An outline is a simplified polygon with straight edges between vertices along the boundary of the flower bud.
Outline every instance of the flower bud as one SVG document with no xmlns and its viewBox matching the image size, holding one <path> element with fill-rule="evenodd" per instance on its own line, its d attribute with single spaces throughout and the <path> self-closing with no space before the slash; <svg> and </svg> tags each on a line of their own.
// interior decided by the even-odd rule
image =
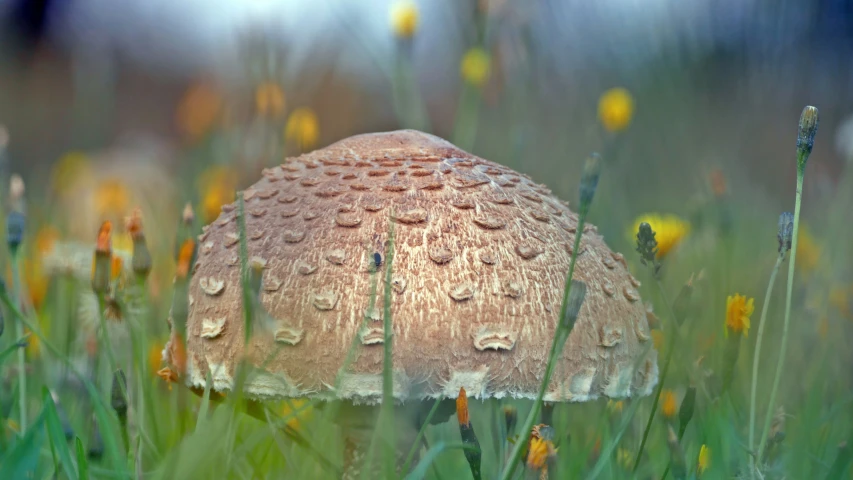
<svg viewBox="0 0 853 480">
<path fill-rule="evenodd" d="M 126 394 L 127 384 L 124 372 L 120 368 L 113 373 L 111 392 L 111 405 L 120 420 L 125 421 L 127 417 L 127 413 L 128 407 Z"/>
<path fill-rule="evenodd" d="M 814 140 L 818 127 L 819 119 L 818 108 L 811 106 L 806 106 L 803 110 L 800 118 L 798 128 L 797 147 L 800 165 L 800 169 L 804 167 L 809 154 L 811 153 L 814 144 Z"/>
<path fill-rule="evenodd" d="M 601 161 L 600 156 L 596 153 L 592 153 L 585 161 L 582 173 L 579 192 L 581 209 L 583 211 L 587 210 L 591 204 L 595 193 L 601 172 Z"/>
</svg>

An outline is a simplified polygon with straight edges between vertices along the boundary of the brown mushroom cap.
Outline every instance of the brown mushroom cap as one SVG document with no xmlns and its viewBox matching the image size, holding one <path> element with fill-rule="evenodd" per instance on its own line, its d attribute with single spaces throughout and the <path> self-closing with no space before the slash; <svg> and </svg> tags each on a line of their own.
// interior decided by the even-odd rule
<svg viewBox="0 0 853 480">
<path fill-rule="evenodd" d="M 535 398 L 542 379 L 560 308 L 578 217 L 545 187 L 508 168 L 472 155 L 433 135 L 408 130 L 355 136 L 265 171 L 263 178 L 244 192 L 248 254 L 265 262 L 260 300 L 270 317 L 267 327 L 256 327 L 247 353 L 253 365 L 265 365 L 250 375 L 244 387 L 246 395 L 259 399 L 304 396 L 372 404 L 381 401 L 383 352 L 382 274 L 372 275 L 376 252 L 384 258 L 390 218 L 396 223 L 392 283 L 394 395 L 396 399 L 455 398 L 462 386 L 474 398 Z M 592 225 L 586 226 L 574 278 L 587 283 L 587 295 L 545 397 L 546 401 L 584 401 L 602 396 L 615 397 L 649 394 L 657 380 L 657 365 L 643 304 L 622 255 L 612 252 Z M 236 205 L 226 205 L 219 218 L 199 237 L 199 253 L 190 287 L 190 309 L 187 327 L 187 384 L 202 388 L 210 371 L 216 391 L 233 389 L 236 361 L 245 354 Z M 355 336 L 360 340 L 352 362 L 345 373 L 341 369 Z M 373 279 L 379 282 L 375 308 L 368 313 Z"/>
</svg>

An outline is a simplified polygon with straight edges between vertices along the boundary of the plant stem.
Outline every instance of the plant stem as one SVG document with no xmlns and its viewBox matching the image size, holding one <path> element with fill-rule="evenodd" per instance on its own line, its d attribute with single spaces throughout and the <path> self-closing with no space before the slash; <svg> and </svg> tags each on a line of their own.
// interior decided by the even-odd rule
<svg viewBox="0 0 853 480">
<path fill-rule="evenodd" d="M 787 282 L 786 303 L 782 337 L 780 351 L 766 415 L 764 427 L 755 463 L 760 463 L 766 444 L 772 419 L 784 364 L 788 338 L 793 288 L 793 282 L 795 270 L 798 241 L 799 215 L 800 217 L 805 161 L 801 159 L 798 163 L 798 170 L 792 239 Z"/>
<path fill-rule="evenodd" d="M 22 435 L 26 434 L 27 426 L 27 381 L 26 370 L 25 348 L 19 348 L 16 351 L 17 361 L 18 390 L 19 396 L 20 430 Z M 11 263 L 13 282 L 13 296 L 18 306 L 22 305 L 19 272 L 17 251 L 12 253 Z M 14 341 L 17 341 L 24 336 L 24 328 L 23 323 L 20 319 L 14 322 L 15 328 L 15 336 Z"/>
<path fill-rule="evenodd" d="M 550 383 L 556 361 L 562 351 L 563 347 L 571 332 L 571 327 L 564 324 L 563 319 L 566 313 L 573 275 L 588 208 L 581 208 L 579 216 L 569 269 L 566 280 L 560 313 L 557 319 L 557 324 L 546 367 L 545 374 L 535 401 L 522 427 L 521 434 L 512 451 L 509 462 L 501 477 L 502 480 L 509 480 L 512 476 L 524 450 L 530 438 L 530 432 L 539 412 L 544 397 L 545 391 Z"/>
<path fill-rule="evenodd" d="M 652 407 L 643 435 L 641 442 L 635 461 L 632 472 L 636 472 L 649 434 L 652 423 L 656 413 L 665 378 L 666 378 L 673 354 L 676 336 L 674 334 L 670 336 L 667 348 L 667 354 L 665 358 L 663 368 L 654 395 Z"/>
<path fill-rule="evenodd" d="M 764 336 L 765 322 L 769 305 L 777 274 L 785 257 L 785 250 L 784 247 L 778 256 L 771 273 L 760 317 L 753 361 L 750 401 L 749 432 L 749 450 L 754 453 L 755 439 L 755 418 L 756 402 L 757 384 L 759 363 L 761 348 Z M 755 468 L 755 457 L 751 455 L 751 478 L 754 478 Z"/>
<path fill-rule="evenodd" d="M 655 393 L 653 401 L 652 409 L 649 416 L 635 461 L 632 472 L 636 472 L 641 458 L 654 417 L 655 417 L 660 396 L 674 351 L 675 341 L 680 332 L 678 321 L 675 316 L 674 312 L 662 286 L 659 279 L 655 276 L 655 282 L 662 300 L 667 307 L 669 316 L 671 321 L 672 331 L 667 348 L 667 356 L 665 357 L 664 364 Z"/>
</svg>

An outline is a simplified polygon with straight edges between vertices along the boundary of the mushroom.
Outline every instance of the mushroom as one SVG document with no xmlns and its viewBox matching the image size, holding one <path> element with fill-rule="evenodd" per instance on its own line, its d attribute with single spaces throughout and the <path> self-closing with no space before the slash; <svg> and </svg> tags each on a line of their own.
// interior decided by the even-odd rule
<svg viewBox="0 0 853 480">
<path fill-rule="evenodd" d="M 343 402 L 363 408 L 381 403 L 383 354 L 382 294 L 371 309 L 371 283 L 384 256 L 389 222 L 395 222 L 391 304 L 393 331 L 393 394 L 396 401 L 413 403 L 434 398 L 455 399 L 463 387 L 470 398 L 535 398 L 541 383 L 560 308 L 578 217 L 544 186 L 502 165 L 474 156 L 435 136 L 409 130 L 353 136 L 265 171 L 262 179 L 246 190 L 245 217 L 249 256 L 265 259 L 264 282 L 278 287 L 259 290 L 260 302 L 268 317 L 265 328 L 254 328 L 249 348 L 245 348 L 239 265 L 234 267 L 232 242 L 239 222 L 213 222 L 202 236 L 209 248 L 200 251 L 189 291 L 194 300 L 187 323 L 187 384 L 202 389 L 209 373 L 216 391 L 227 392 L 233 388 L 238 357 L 264 369 L 246 378 L 243 394 L 257 400 L 297 397 Z M 620 254 L 612 252 L 594 228 L 586 226 L 574 278 L 587 284 L 586 298 L 545 395 L 545 402 L 578 402 L 650 394 L 658 379 L 656 354 L 651 346 L 646 310 Z M 346 371 L 341 370 L 354 338 L 359 346 Z M 227 208 L 220 217 L 234 217 L 233 209 Z"/>
</svg>

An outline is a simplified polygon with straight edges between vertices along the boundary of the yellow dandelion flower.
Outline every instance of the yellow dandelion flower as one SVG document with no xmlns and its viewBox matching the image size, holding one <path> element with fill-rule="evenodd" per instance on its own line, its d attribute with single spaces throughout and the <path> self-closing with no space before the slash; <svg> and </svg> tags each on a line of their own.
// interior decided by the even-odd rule
<svg viewBox="0 0 853 480">
<path fill-rule="evenodd" d="M 218 91 L 211 85 L 204 83 L 199 83 L 192 86 L 186 91 L 177 108 L 175 121 L 180 132 L 190 140 L 197 140 L 208 132 L 220 117 L 223 105 L 222 99 Z"/>
<path fill-rule="evenodd" d="M 469 84 L 476 87 L 482 87 L 488 79 L 490 72 L 490 65 L 491 63 L 489 54 L 483 48 L 475 47 L 468 50 L 464 55 L 460 64 L 460 72 L 463 79 Z"/>
<path fill-rule="evenodd" d="M 285 95 L 282 89 L 277 83 L 271 82 L 264 82 L 256 87 L 255 92 L 255 104 L 256 110 L 260 115 L 274 117 L 279 117 L 284 113 L 285 105 Z"/>
<path fill-rule="evenodd" d="M 690 223 L 675 215 L 667 214 L 657 214 L 652 213 L 642 215 L 636 219 L 629 233 L 632 240 L 636 240 L 636 236 L 641 223 L 648 223 L 655 233 L 655 238 L 657 242 L 657 258 L 662 259 L 671 251 L 680 244 L 683 240 L 691 231 L 691 227 Z"/>
<path fill-rule="evenodd" d="M 663 414 L 666 418 L 674 418 L 677 412 L 677 403 L 675 395 L 672 390 L 662 390 L 660 399 L 661 405 L 661 410 Z"/>
<path fill-rule="evenodd" d="M 230 203 L 236 199 L 237 175 L 232 169 L 221 166 L 214 166 L 203 173 L 199 179 L 198 185 L 201 196 L 201 211 L 204 222 L 209 224 L 219 216 L 222 205 Z"/>
<path fill-rule="evenodd" d="M 710 450 L 704 443 L 700 448 L 697 464 L 697 471 L 700 476 L 710 467 L 711 458 L 711 454 Z"/>
<path fill-rule="evenodd" d="M 530 440 L 526 464 L 531 470 L 542 470 L 543 468 L 547 468 L 547 459 L 555 450 L 551 442 L 541 438 L 535 437 Z"/>
<path fill-rule="evenodd" d="M 802 270 L 804 274 L 808 275 L 813 272 L 817 267 L 821 257 L 821 246 L 808 228 L 803 225 L 799 227 L 796 263 L 797 268 Z"/>
<path fill-rule="evenodd" d="M 312 150 L 316 145 L 319 138 L 319 123 L 316 115 L 310 108 L 296 108 L 290 115 L 285 126 L 285 139 L 289 142 L 296 143 L 302 151 Z"/>
<path fill-rule="evenodd" d="M 308 421 L 313 417 L 312 408 L 307 399 L 299 398 L 284 400 L 281 412 L 282 417 L 286 419 L 287 426 L 295 430 L 299 429 L 303 422 Z"/>
<path fill-rule="evenodd" d="M 745 337 L 748 336 L 748 331 L 750 327 L 750 318 L 754 311 L 754 299 L 738 294 L 727 297 L 726 320 L 726 326 L 727 332 L 742 333 Z"/>
<path fill-rule="evenodd" d="M 96 210 L 101 217 L 124 216 L 129 208 L 131 197 L 131 193 L 128 187 L 121 179 L 115 178 L 106 178 L 97 185 L 94 198 Z"/>
<path fill-rule="evenodd" d="M 629 92 L 623 88 L 614 88 L 607 91 L 600 97 L 598 107 L 598 116 L 601 123 L 605 129 L 611 132 L 616 132 L 625 129 L 630 123 L 632 118 L 634 107 L 633 99 Z"/>
<path fill-rule="evenodd" d="M 417 31 L 419 22 L 419 12 L 417 6 L 413 1 L 407 0 L 401 0 L 396 2 L 391 6 L 390 13 L 390 21 L 392 32 L 399 38 L 407 39 L 413 37 Z"/>
</svg>

